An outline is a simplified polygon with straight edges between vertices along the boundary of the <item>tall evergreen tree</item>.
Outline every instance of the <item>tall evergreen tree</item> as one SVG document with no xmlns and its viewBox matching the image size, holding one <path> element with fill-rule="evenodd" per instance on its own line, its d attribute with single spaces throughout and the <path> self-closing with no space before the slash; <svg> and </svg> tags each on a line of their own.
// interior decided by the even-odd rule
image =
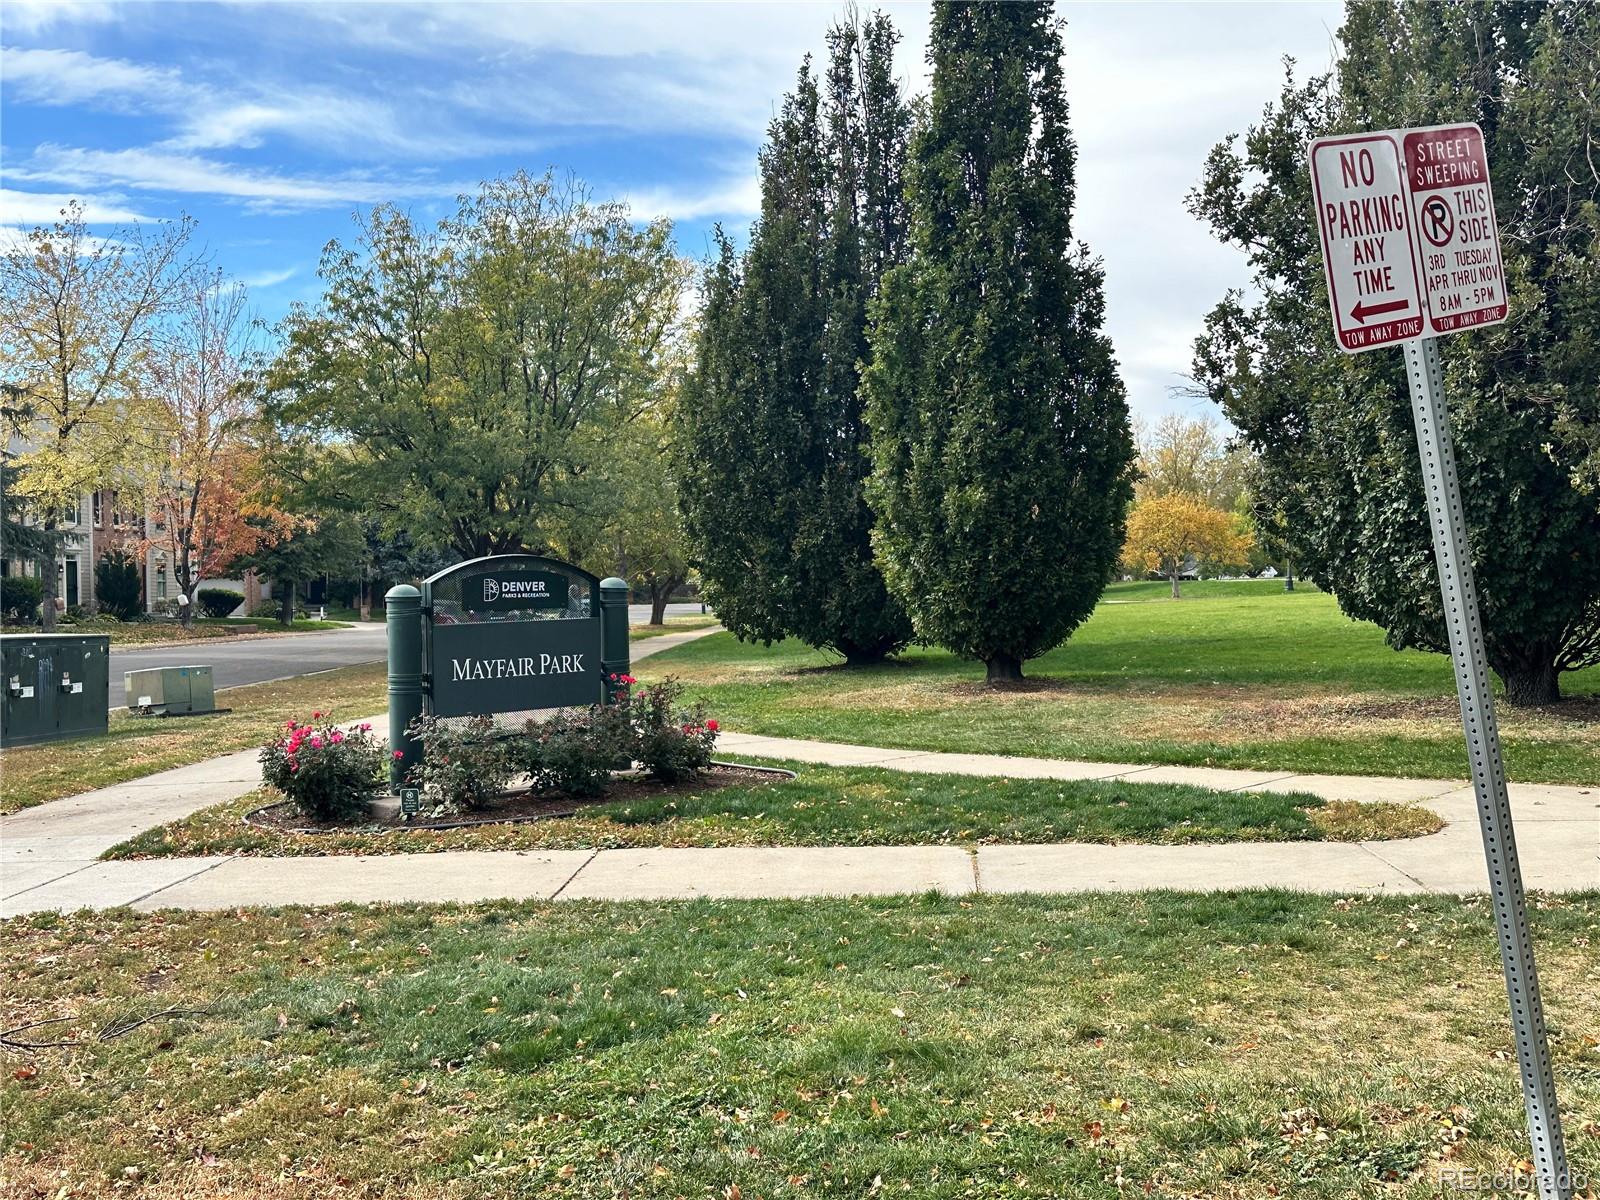
<svg viewBox="0 0 1600 1200">
<path fill-rule="evenodd" d="M 1448 648 L 1403 360 L 1399 350 L 1346 356 L 1332 342 L 1306 159 L 1308 141 L 1324 133 L 1475 121 L 1484 129 L 1510 298 L 1508 323 L 1439 340 L 1488 657 L 1512 705 L 1543 704 L 1559 700 L 1559 674 L 1600 663 L 1600 507 L 1584 487 L 1593 462 L 1584 430 L 1600 429 L 1600 157 L 1595 148 L 1596 45 L 1600 45 L 1600 8 L 1583 4 L 1433 4 L 1362 0 L 1348 4 L 1335 73 L 1285 85 L 1258 125 L 1214 147 L 1190 206 L 1224 240 L 1248 254 L 1257 299 L 1231 292 L 1214 308 L 1196 345 L 1195 375 L 1259 456 L 1261 504 L 1280 515 L 1304 573 L 1335 595 L 1346 614 L 1380 624 L 1395 647 Z"/>
<path fill-rule="evenodd" d="M 1103 324 L 1102 272 L 1071 232 L 1075 157 L 1062 84 L 1060 27 L 1045 4 L 936 3 L 929 50 L 934 82 L 927 122 L 914 139 L 909 168 L 911 261 L 889 273 L 876 303 L 867 386 L 875 470 L 869 495 L 880 517 L 878 547 L 891 590 L 909 607 L 918 637 L 985 662 L 990 683 L 1020 679 L 1023 662 L 1059 644 L 1091 613 L 1121 549 L 1134 455 L 1126 400 Z"/>
<path fill-rule="evenodd" d="M 872 514 L 862 494 L 870 469 L 857 366 L 866 355 L 867 304 L 883 271 L 905 254 L 906 216 L 902 180 L 910 114 L 893 79 L 892 58 L 898 36 L 887 18 L 878 14 L 863 24 L 843 23 L 829 32 L 829 62 L 820 82 L 807 59 L 772 125 L 760 159 L 762 212 L 742 259 L 718 231 L 718 257 L 706 270 L 701 334 L 694 374 L 679 412 L 678 469 L 686 531 L 708 595 L 723 623 L 741 637 L 769 642 L 788 635 L 836 651 L 853 663 L 876 661 L 902 647 L 912 632 L 904 610 L 888 593 L 871 551 Z"/>
</svg>

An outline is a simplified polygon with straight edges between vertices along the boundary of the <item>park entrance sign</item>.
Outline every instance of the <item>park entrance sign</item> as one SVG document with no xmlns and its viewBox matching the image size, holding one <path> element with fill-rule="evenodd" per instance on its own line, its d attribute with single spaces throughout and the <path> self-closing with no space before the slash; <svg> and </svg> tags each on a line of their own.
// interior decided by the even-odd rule
<svg viewBox="0 0 1600 1200">
<path fill-rule="evenodd" d="M 391 781 L 397 788 L 422 751 L 407 731 L 418 716 L 456 717 L 528 712 L 606 702 L 611 694 L 610 679 L 628 672 L 627 584 L 618 578 L 603 581 L 573 565 L 538 556 L 516 554 L 481 558 L 458 564 L 423 581 L 421 590 L 402 584 L 386 596 L 389 656 L 390 744 L 402 753 L 392 764 Z"/>
<path fill-rule="evenodd" d="M 1505 321 L 1508 309 L 1484 138 L 1477 125 L 1464 124 L 1321 138 L 1310 144 L 1309 157 L 1336 342 L 1351 354 L 1400 343 L 1406 360 L 1421 470 L 1509 1000 L 1539 1190 L 1544 1200 L 1568 1200 L 1571 1189 L 1498 733 L 1453 448 L 1437 336 Z"/>
</svg>

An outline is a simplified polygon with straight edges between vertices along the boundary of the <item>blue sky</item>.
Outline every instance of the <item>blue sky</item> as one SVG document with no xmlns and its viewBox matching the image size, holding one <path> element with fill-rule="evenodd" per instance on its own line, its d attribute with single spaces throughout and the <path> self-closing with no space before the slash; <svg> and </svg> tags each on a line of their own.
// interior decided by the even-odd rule
<svg viewBox="0 0 1600 1200">
<path fill-rule="evenodd" d="M 0 11 L 0 226 L 30 227 L 76 196 L 102 225 L 191 214 L 217 264 L 250 284 L 256 308 L 269 319 L 319 294 L 315 266 L 325 243 L 350 237 L 352 212 L 386 200 L 436 219 L 480 179 L 520 168 L 572 170 L 600 196 L 627 198 L 638 217 L 671 216 L 683 254 L 703 258 L 714 221 L 742 235 L 758 205 L 754 159 L 766 123 L 806 51 L 818 52 L 840 4 L 230 3 L 69 3 L 8 0 Z M 1174 396 L 1205 310 L 1245 275 L 1241 256 L 1212 242 L 1181 206 L 1212 143 L 1249 123 L 1278 88 L 1286 53 L 1301 61 L 1300 74 L 1329 67 L 1338 6 L 1314 4 L 1066 4 L 1066 78 L 1081 158 L 1078 232 L 1107 263 L 1109 326 L 1137 414 L 1205 410 Z M 899 69 L 909 91 L 925 90 L 926 3 L 884 4 L 905 34 Z"/>
</svg>

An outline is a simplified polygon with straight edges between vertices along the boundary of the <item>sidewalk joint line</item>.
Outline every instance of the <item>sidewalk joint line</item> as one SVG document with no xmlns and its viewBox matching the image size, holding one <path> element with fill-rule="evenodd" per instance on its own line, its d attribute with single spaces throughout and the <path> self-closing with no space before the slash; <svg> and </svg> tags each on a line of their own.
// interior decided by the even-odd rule
<svg viewBox="0 0 1600 1200">
<path fill-rule="evenodd" d="M 125 906 L 129 907 L 142 902 L 164 891 L 190 881 L 221 866 L 231 859 L 225 857 L 202 868 L 190 874 L 156 888 L 127 902 Z"/>
<path fill-rule="evenodd" d="M 551 901 L 557 899 L 561 894 L 582 871 L 602 852 L 598 848 L 590 852 L 589 856 L 585 859 L 549 897 Z"/>
<path fill-rule="evenodd" d="M 1355 844 L 1382 863 L 1425 891 L 1433 891 L 1422 880 L 1401 868 L 1396 864 L 1374 850 L 1371 843 L 1363 841 Z"/>
<path fill-rule="evenodd" d="M 1160 764 L 1147 764 L 1145 765 L 1137 766 L 1125 771 L 1121 771 L 1102 776 L 1091 776 L 1090 780 L 1099 780 L 1120 779 L 1160 769 Z"/>
<path fill-rule="evenodd" d="M 0 900 L 10 900 L 18 896 L 24 895 L 31 891 L 53 884 L 89 869 L 101 861 L 97 858 L 76 869 L 42 882 L 9 894 L 4 895 Z"/>
<path fill-rule="evenodd" d="M 1222 789 L 1228 793 L 1235 793 L 1259 789 L 1273 783 L 1282 782 L 1286 780 L 1297 778 L 1303 773 L 1296 772 L 1277 776 L 1232 788 Z"/>
</svg>

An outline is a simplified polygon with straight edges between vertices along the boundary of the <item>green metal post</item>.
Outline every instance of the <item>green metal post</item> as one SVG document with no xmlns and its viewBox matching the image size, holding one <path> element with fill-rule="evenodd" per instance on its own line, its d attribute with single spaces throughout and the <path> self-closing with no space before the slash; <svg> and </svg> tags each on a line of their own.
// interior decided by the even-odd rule
<svg viewBox="0 0 1600 1200">
<path fill-rule="evenodd" d="M 403 584 L 390 589 L 386 595 L 387 666 L 389 707 L 388 716 L 391 791 L 398 793 L 410 769 L 421 760 L 422 744 L 407 733 L 411 723 L 422 715 L 424 699 L 421 594 L 415 587 Z M 402 758 L 393 757 L 393 750 L 402 750 Z"/>
<path fill-rule="evenodd" d="M 610 577 L 600 582 L 600 603 L 602 627 L 601 669 L 606 691 L 606 701 L 611 703 L 616 687 L 610 677 L 629 674 L 630 658 L 628 609 L 629 587 L 625 581 L 616 577 Z"/>
</svg>

